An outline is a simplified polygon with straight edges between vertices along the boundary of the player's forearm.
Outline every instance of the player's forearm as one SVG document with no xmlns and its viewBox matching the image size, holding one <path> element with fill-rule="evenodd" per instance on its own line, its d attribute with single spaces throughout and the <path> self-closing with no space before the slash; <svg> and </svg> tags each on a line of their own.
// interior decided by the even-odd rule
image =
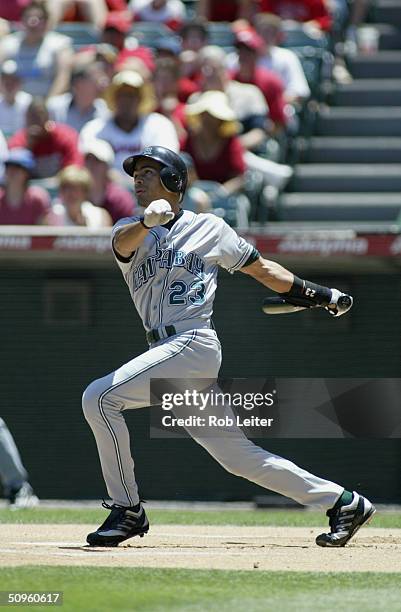
<svg viewBox="0 0 401 612">
<path fill-rule="evenodd" d="M 250 275 L 270 289 L 287 297 L 306 298 L 316 304 L 326 306 L 332 302 L 333 294 L 333 290 L 325 286 L 319 285 L 308 280 L 302 280 L 276 262 L 259 257 L 259 259 L 242 269 L 241 271 Z"/>
<path fill-rule="evenodd" d="M 117 233 L 113 240 L 113 245 L 118 254 L 126 258 L 130 257 L 135 250 L 140 246 L 150 230 L 139 221 L 123 226 Z"/>
<path fill-rule="evenodd" d="M 256 280 L 275 292 L 282 293 L 288 292 L 292 287 L 294 279 L 294 275 L 289 271 L 276 262 L 259 257 L 258 260 L 242 269 L 241 271 L 252 276 Z"/>
</svg>

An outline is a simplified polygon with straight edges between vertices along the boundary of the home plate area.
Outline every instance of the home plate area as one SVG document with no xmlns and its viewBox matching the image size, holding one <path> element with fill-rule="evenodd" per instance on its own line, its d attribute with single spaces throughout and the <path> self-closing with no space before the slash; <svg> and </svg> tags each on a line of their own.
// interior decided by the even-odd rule
<svg viewBox="0 0 401 612">
<path fill-rule="evenodd" d="M 306 571 L 328 572 L 364 571 L 401 572 L 401 529 L 382 529 L 370 527 L 364 527 L 346 547 L 339 549 L 319 548 L 314 541 L 323 528 L 287 527 L 210 526 L 155 525 L 144 538 L 133 538 L 115 548 L 89 547 L 86 543 L 86 534 L 93 530 L 93 525 L 41 524 L 0 524 L 0 566 L 41 565 L 112 566 L 170 568 Z"/>
</svg>

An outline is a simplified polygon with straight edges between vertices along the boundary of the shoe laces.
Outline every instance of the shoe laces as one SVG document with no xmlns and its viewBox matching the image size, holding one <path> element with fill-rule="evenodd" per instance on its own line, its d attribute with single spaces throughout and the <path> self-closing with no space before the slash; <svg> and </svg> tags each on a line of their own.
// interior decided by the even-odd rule
<svg viewBox="0 0 401 612">
<path fill-rule="evenodd" d="M 131 509 L 126 507 L 120 506 L 116 504 L 111 505 L 106 502 L 105 499 L 103 499 L 101 504 L 103 508 L 110 510 L 116 509 L 122 509 L 124 510 Z M 146 503 L 146 501 L 142 499 L 140 499 L 139 501 L 139 505 L 140 504 Z"/>
<path fill-rule="evenodd" d="M 355 509 L 350 509 L 344 510 L 342 506 L 341 508 L 328 510 L 326 514 L 329 518 L 329 525 L 332 533 L 337 533 L 346 530 L 348 530 L 353 519 L 355 513 Z"/>
</svg>

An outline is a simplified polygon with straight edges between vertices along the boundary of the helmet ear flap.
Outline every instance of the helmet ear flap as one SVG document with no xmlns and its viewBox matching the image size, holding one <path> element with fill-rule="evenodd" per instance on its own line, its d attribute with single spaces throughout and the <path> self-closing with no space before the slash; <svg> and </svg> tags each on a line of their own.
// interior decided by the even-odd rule
<svg viewBox="0 0 401 612">
<path fill-rule="evenodd" d="M 165 167 L 160 170 L 160 179 L 164 187 L 169 191 L 175 193 L 180 193 L 182 189 L 182 181 L 178 173 L 167 167 Z"/>
</svg>

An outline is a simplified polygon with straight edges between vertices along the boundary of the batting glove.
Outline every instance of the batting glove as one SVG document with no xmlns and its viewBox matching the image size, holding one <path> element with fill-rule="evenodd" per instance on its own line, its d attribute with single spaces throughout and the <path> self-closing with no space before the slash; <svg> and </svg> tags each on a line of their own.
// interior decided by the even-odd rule
<svg viewBox="0 0 401 612">
<path fill-rule="evenodd" d="M 331 291 L 332 292 L 330 304 L 324 308 L 331 314 L 331 315 L 337 317 L 342 315 L 349 311 L 353 304 L 353 298 L 350 296 L 345 294 L 334 288 L 332 288 Z"/>
<path fill-rule="evenodd" d="M 169 203 L 164 199 L 158 199 L 151 202 L 144 212 L 143 218 L 143 222 L 146 227 L 150 228 L 158 225 L 162 225 L 174 218 L 174 214 Z"/>
</svg>

